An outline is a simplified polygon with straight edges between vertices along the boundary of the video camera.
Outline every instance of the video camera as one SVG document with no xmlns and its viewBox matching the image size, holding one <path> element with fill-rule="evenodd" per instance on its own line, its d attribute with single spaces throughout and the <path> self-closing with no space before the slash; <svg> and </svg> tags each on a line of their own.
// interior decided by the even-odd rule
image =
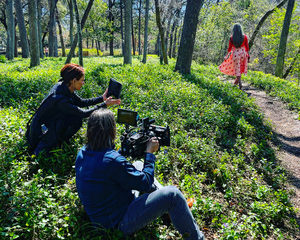
<svg viewBox="0 0 300 240">
<path fill-rule="evenodd" d="M 153 137 L 157 137 L 160 146 L 170 146 L 170 131 L 169 127 L 164 127 L 151 124 L 156 121 L 153 119 L 149 120 L 149 117 L 144 118 L 139 120 L 139 114 L 135 111 L 128 110 L 122 109 L 118 109 L 118 114 L 117 122 L 126 125 L 126 129 L 124 133 L 120 138 L 121 142 L 121 154 L 126 157 L 130 156 L 133 158 L 138 158 L 144 156 L 146 150 L 147 142 Z M 129 129 L 129 126 L 133 126 L 133 128 Z"/>
</svg>

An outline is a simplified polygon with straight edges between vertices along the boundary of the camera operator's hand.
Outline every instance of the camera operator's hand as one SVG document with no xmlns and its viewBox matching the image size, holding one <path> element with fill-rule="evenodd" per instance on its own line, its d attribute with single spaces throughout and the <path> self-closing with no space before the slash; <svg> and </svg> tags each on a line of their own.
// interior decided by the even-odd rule
<svg viewBox="0 0 300 240">
<path fill-rule="evenodd" d="M 157 151 L 158 151 L 159 147 L 159 142 L 157 138 L 158 137 L 153 137 L 148 141 L 146 149 L 147 154 L 148 153 L 153 153 Z"/>
<path fill-rule="evenodd" d="M 108 97 L 104 102 L 105 102 L 107 106 L 118 105 L 120 105 L 121 104 L 121 100 L 119 99 L 113 99 L 112 97 Z"/>
</svg>

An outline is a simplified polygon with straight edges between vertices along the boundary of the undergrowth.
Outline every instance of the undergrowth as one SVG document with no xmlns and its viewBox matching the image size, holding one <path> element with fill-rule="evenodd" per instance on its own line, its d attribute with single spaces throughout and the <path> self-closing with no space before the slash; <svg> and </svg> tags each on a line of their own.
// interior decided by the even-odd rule
<svg viewBox="0 0 300 240">
<path fill-rule="evenodd" d="M 294 219 L 295 211 L 290 202 L 292 193 L 287 191 L 285 170 L 279 164 L 270 143 L 276 140 L 269 125 L 265 121 L 258 108 L 245 93 L 230 85 L 221 83 L 217 77 L 219 73 L 215 66 L 193 65 L 192 74 L 183 76 L 173 71 L 175 62 L 171 62 L 169 66 L 159 65 L 157 58 L 151 57 L 147 64 L 142 64 L 135 58 L 132 66 L 122 64 L 123 59 L 118 57 L 85 58 L 86 84 L 79 93 L 83 97 L 87 98 L 103 94 L 112 76 L 123 84 L 122 95 L 122 108 L 138 111 L 140 117 L 154 118 L 157 125 L 170 126 L 171 132 L 171 146 L 163 148 L 157 153 L 156 176 L 162 183 L 176 185 L 185 195 L 196 199 L 192 209 L 193 215 L 207 239 L 293 239 L 297 230 L 297 225 Z M 119 239 L 121 235 L 115 231 L 96 231 L 91 225 L 78 198 L 76 190 L 74 165 L 78 149 L 83 145 L 86 125 L 71 139 L 71 143 L 53 150 L 51 157 L 30 155 L 24 135 L 27 121 L 51 87 L 59 78 L 59 72 L 64 64 L 64 59 L 48 58 L 41 61 L 41 66 L 30 69 L 28 60 L 17 60 L 1 64 L 0 73 L 1 80 L 0 87 L 0 183 L 0 230 L 2 239 Z M 161 218 L 135 233 L 130 239 L 181 239 L 173 226 L 165 226 Z M 254 80 L 258 76 L 269 77 L 259 73 L 252 73 L 246 78 Z M 124 131 L 124 126 L 118 125 L 118 135 Z M 112 110 L 116 114 L 117 108 L 113 106 Z M 120 147 L 119 139 L 115 146 Z"/>
</svg>

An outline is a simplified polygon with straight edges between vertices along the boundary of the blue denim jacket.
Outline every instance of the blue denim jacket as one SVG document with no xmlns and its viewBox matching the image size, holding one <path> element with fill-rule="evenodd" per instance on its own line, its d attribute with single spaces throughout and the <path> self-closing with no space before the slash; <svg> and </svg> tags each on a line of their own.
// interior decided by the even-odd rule
<svg viewBox="0 0 300 240">
<path fill-rule="evenodd" d="M 92 151 L 85 145 L 79 152 L 77 156 L 75 169 L 76 171 L 76 184 L 79 197 L 92 223 L 100 224 L 103 228 L 110 228 L 116 226 L 122 218 L 128 206 L 134 198 L 132 190 L 137 190 L 142 192 L 149 191 L 154 180 L 155 155 L 148 153 L 145 155 L 144 168 L 142 171 L 138 171 L 126 158 L 113 149 L 107 148 L 100 151 Z"/>
</svg>

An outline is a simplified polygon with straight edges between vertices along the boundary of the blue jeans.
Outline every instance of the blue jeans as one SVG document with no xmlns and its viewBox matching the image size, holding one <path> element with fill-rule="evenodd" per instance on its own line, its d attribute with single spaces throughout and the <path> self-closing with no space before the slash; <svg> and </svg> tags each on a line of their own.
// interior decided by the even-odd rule
<svg viewBox="0 0 300 240">
<path fill-rule="evenodd" d="M 118 225 L 118 229 L 126 236 L 130 235 L 156 219 L 161 216 L 165 213 L 169 213 L 171 219 L 174 226 L 185 239 L 196 240 L 204 240 L 204 236 L 200 230 L 188 206 L 185 198 L 179 189 L 173 186 L 165 186 L 167 187 L 162 187 L 150 193 L 146 193 L 134 199 L 128 207 L 122 219 Z"/>
</svg>

